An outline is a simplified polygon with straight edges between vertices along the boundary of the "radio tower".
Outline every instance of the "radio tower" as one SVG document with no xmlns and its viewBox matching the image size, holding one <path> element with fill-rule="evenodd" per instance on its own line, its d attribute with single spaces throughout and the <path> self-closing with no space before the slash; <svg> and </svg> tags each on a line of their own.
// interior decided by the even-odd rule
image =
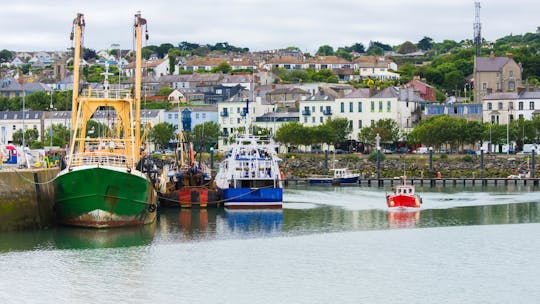
<svg viewBox="0 0 540 304">
<path fill-rule="evenodd" d="M 473 27 L 474 29 L 474 42 L 476 50 L 476 57 L 480 57 L 480 51 L 482 42 L 481 35 L 480 11 L 480 2 L 475 2 L 475 22 Z"/>
</svg>

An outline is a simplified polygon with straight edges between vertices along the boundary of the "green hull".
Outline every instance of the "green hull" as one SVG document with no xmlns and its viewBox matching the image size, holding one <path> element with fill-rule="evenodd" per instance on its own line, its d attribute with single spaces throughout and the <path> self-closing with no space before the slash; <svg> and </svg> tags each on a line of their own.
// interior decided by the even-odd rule
<svg viewBox="0 0 540 304">
<path fill-rule="evenodd" d="M 76 167 L 71 171 L 61 172 L 55 180 L 56 214 L 58 222 L 63 224 L 95 228 L 140 225 L 154 222 L 156 215 L 156 207 L 157 197 L 151 182 L 137 171 L 131 172 L 100 167 Z"/>
</svg>

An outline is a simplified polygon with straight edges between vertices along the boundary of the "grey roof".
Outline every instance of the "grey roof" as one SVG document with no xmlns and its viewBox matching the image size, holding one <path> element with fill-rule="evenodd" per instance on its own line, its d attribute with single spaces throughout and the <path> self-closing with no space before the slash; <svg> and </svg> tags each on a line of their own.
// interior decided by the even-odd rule
<svg viewBox="0 0 540 304">
<path fill-rule="evenodd" d="M 158 80 L 160 83 L 167 82 L 165 83 L 180 82 L 188 82 L 192 79 L 192 75 L 162 75 L 164 76 L 160 76 Z"/>
<path fill-rule="evenodd" d="M 520 98 L 527 99 L 540 99 L 540 92 L 538 91 L 531 92 L 527 91 L 519 95 Z"/>
<path fill-rule="evenodd" d="M 506 65 L 510 60 L 510 58 L 506 57 L 492 57 L 494 58 L 486 57 L 476 57 L 476 70 L 480 72 L 487 72 L 500 71 L 504 65 Z"/>
<path fill-rule="evenodd" d="M 23 87 L 19 84 L 17 80 L 11 77 L 6 77 L 0 81 L 0 91 L 22 91 L 23 89 Z"/>
<path fill-rule="evenodd" d="M 371 97 L 374 98 L 397 98 L 399 97 L 399 93 L 397 89 L 394 87 L 387 87 L 373 96 Z"/>
<path fill-rule="evenodd" d="M 419 94 L 415 92 L 414 87 L 410 87 L 406 88 L 401 88 L 399 91 L 399 100 L 401 101 L 420 102 L 427 102 L 425 99 L 421 98 Z"/>
<path fill-rule="evenodd" d="M 183 107 L 177 108 L 179 107 L 174 108 L 169 111 L 166 112 L 169 113 L 174 113 L 180 111 L 184 111 L 182 110 L 188 109 L 193 112 L 217 112 L 218 110 L 217 106 L 191 106 L 189 107 Z"/>
<path fill-rule="evenodd" d="M 19 119 L 22 120 L 22 111 L 1 111 L 0 114 L 0 120 L 6 119 L 7 120 Z M 33 111 L 29 110 L 24 112 L 26 114 L 24 118 L 27 119 L 41 119 L 43 115 L 43 111 Z"/>
<path fill-rule="evenodd" d="M 514 99 L 518 99 L 518 96 L 517 92 L 495 92 L 490 94 L 489 94 L 482 99 L 485 100 L 501 100 Z"/>
<path fill-rule="evenodd" d="M 345 96 L 345 98 L 369 98 L 370 96 L 370 92 L 369 88 L 361 88 L 354 90 Z"/>
<path fill-rule="evenodd" d="M 259 117 L 268 117 L 281 118 L 298 117 L 299 113 L 300 112 L 270 112 L 262 115 Z"/>
<path fill-rule="evenodd" d="M 51 88 L 44 84 L 42 83 L 37 82 L 33 83 L 25 83 L 23 86 L 25 91 L 30 92 L 48 92 L 52 91 Z"/>
</svg>

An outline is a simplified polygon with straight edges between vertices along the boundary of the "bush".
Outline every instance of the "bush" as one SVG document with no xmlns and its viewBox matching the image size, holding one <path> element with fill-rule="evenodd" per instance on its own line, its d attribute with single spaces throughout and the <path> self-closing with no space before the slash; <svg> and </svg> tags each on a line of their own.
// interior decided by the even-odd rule
<svg viewBox="0 0 540 304">
<path fill-rule="evenodd" d="M 462 161 L 467 162 L 471 162 L 473 161 L 473 157 L 470 155 L 466 155 L 462 157 Z"/>
<path fill-rule="evenodd" d="M 448 158 L 448 154 L 441 154 L 440 157 L 441 160 L 447 160 Z"/>
<path fill-rule="evenodd" d="M 374 151 L 370 153 L 368 157 L 368 160 L 372 162 L 376 162 L 377 160 L 377 153 L 378 152 Z M 384 161 L 386 157 L 386 155 L 382 153 L 380 153 L 380 161 Z"/>
</svg>

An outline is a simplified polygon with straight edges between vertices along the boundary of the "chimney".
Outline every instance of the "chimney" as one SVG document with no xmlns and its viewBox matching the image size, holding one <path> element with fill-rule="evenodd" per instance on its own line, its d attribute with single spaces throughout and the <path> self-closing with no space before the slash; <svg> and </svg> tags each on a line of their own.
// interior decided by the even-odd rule
<svg viewBox="0 0 540 304">
<path fill-rule="evenodd" d="M 494 60 L 495 56 L 494 57 L 494 53 L 492 50 L 490 53 L 489 59 L 490 57 L 490 60 Z"/>
</svg>

